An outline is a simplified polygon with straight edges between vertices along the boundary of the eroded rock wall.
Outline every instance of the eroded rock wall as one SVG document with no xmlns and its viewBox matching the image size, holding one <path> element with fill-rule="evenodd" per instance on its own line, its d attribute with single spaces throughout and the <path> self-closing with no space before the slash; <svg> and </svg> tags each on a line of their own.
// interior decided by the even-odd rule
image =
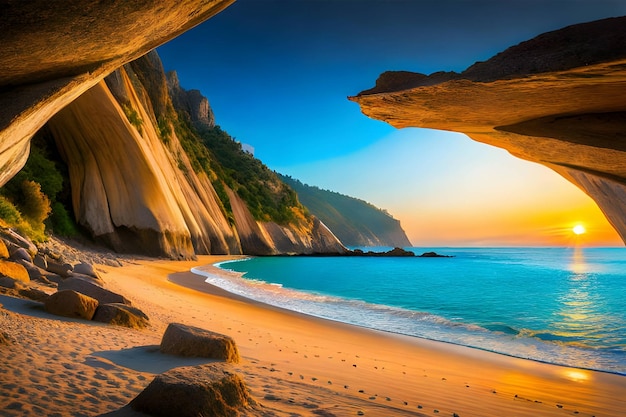
<svg viewBox="0 0 626 417">
<path fill-rule="evenodd" d="M 515 156 L 547 166 L 573 183 L 593 198 L 625 242 L 626 239 L 626 95 L 626 16 L 573 26 L 545 34 L 504 51 L 488 61 L 475 64 L 463 73 L 435 73 L 430 76 L 400 72 L 390 72 L 382 74 L 375 87 L 349 99 L 359 104 L 363 113 L 370 117 L 387 122 L 396 127 L 420 127 L 461 132 L 478 141 L 505 149 Z"/>
<path fill-rule="evenodd" d="M 139 2 L 104 2 L 96 0 L 67 0 L 61 5 L 48 1 L 33 0 L 29 1 L 3 2 L 0 23 L 2 38 L 0 45 L 0 173 L 0 187 L 22 168 L 27 158 L 30 138 L 55 114 L 120 66 L 135 59 L 216 14 L 231 4 L 235 0 L 208 0 L 200 2 L 193 0 L 168 1 L 150 0 Z"/>
</svg>

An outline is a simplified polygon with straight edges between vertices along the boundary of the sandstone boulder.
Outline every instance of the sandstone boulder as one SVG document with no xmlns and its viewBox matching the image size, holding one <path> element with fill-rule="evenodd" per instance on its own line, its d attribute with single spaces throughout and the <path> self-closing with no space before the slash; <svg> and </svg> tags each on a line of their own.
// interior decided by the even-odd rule
<svg viewBox="0 0 626 417">
<path fill-rule="evenodd" d="M 46 258 L 43 256 L 39 254 L 37 254 L 33 259 L 33 264 L 38 267 L 45 270 L 48 268 L 48 264 Z"/>
<path fill-rule="evenodd" d="M 139 309 L 125 304 L 117 303 L 111 303 L 109 304 L 100 304 L 98 307 L 92 320 L 95 321 L 111 324 L 137 329 L 146 328 L 149 324 L 149 318 Z"/>
<path fill-rule="evenodd" d="M 4 241 L 5 240 L 0 239 L 0 258 L 4 259 L 9 258 L 9 252 L 7 246 Z"/>
<path fill-rule="evenodd" d="M 124 296 L 111 291 L 98 285 L 93 282 L 77 277 L 71 277 L 60 282 L 58 286 L 59 290 L 72 290 L 96 299 L 100 304 L 119 303 L 129 305 L 131 305 L 131 301 L 124 297 Z"/>
<path fill-rule="evenodd" d="M 30 280 L 37 280 L 46 284 L 52 284 L 45 276 L 50 273 L 25 260 L 20 260 L 16 262 L 23 266 L 26 270 L 29 276 Z"/>
<path fill-rule="evenodd" d="M 0 287 L 8 289 L 13 289 L 17 290 L 25 288 L 25 287 L 24 283 L 20 281 L 7 276 L 0 276 Z"/>
<path fill-rule="evenodd" d="M 240 360 L 238 350 L 234 341 L 231 337 L 199 328 L 176 323 L 170 323 L 167 328 L 163 336 L 159 350 L 163 353 L 182 356 L 211 358 L 224 360 L 228 362 L 236 363 Z"/>
<path fill-rule="evenodd" d="M 17 294 L 21 297 L 40 302 L 45 302 L 50 296 L 45 292 L 36 288 L 26 287 L 27 288 L 22 288 L 17 291 Z"/>
<path fill-rule="evenodd" d="M 69 290 L 61 290 L 48 297 L 44 304 L 45 310 L 50 313 L 61 316 L 73 318 L 81 318 L 91 320 L 95 312 L 99 302 L 95 299 L 75 291 Z"/>
<path fill-rule="evenodd" d="M 21 247 L 17 248 L 12 252 L 10 256 L 10 260 L 14 261 L 18 261 L 23 260 L 27 262 L 32 263 L 32 258 L 29 252 L 25 249 Z"/>
<path fill-rule="evenodd" d="M 26 249 L 31 256 L 34 256 L 37 252 L 37 247 L 28 239 L 22 236 L 18 233 L 10 229 L 0 229 L 0 236 L 5 242 L 9 248 L 10 252 L 12 252 L 11 247 L 16 248 L 20 247 Z"/>
<path fill-rule="evenodd" d="M 62 263 L 50 260 L 49 259 L 48 263 L 46 270 L 50 272 L 54 273 L 64 278 L 69 278 L 72 274 L 72 269 L 73 269 L 71 265 L 67 263 Z"/>
<path fill-rule="evenodd" d="M 80 263 L 76 265 L 75 265 L 73 269 L 73 273 L 78 274 L 80 274 L 90 276 L 94 278 L 100 279 L 100 277 L 96 270 L 94 269 L 93 265 L 86 263 Z"/>
<path fill-rule="evenodd" d="M 176 368 L 157 376 L 130 404 L 132 409 L 155 416 L 177 416 L 182 417 L 215 416 L 225 417 L 238 416 L 240 412 L 254 404 L 241 376 L 233 372 L 228 364 L 211 364 L 202 366 Z"/>
<path fill-rule="evenodd" d="M 30 282 L 29 274 L 25 268 L 21 265 L 17 263 L 3 260 L 0 260 L 0 276 L 10 277 L 10 278 L 21 281 L 25 283 Z"/>
</svg>

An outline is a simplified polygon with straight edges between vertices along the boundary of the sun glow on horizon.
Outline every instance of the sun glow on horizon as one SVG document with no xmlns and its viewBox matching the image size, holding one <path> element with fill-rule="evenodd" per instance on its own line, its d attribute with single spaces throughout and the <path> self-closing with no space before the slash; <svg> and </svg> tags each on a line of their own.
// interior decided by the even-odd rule
<svg viewBox="0 0 626 417">
<path fill-rule="evenodd" d="M 577 224 L 572 228 L 572 232 L 576 235 L 580 235 L 585 234 L 587 230 L 586 229 L 582 224 Z"/>
</svg>

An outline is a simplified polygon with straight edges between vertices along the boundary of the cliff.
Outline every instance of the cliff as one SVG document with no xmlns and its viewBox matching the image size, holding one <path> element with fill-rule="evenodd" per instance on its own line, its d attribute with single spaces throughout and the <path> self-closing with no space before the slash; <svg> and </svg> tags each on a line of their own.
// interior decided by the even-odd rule
<svg viewBox="0 0 626 417">
<path fill-rule="evenodd" d="M 279 176 L 283 181 L 295 190 L 301 203 L 314 215 L 330 228 L 343 244 L 350 246 L 376 246 L 407 247 L 412 246 L 399 222 L 386 212 L 365 201 L 338 193 L 310 186 L 288 176 Z"/>
<path fill-rule="evenodd" d="M 120 251 L 181 258 L 207 253 L 237 253 L 336 252 L 345 250 L 338 240 L 316 219 L 304 215 L 301 207 L 295 204 L 286 209 L 292 215 L 274 218 L 240 197 L 248 191 L 239 181 L 229 179 L 212 152 L 205 150 L 199 129 L 216 129 L 208 101 L 198 91 L 184 91 L 172 76 L 169 85 L 156 52 L 145 55 L 150 50 L 214 15 L 230 5 L 234 0 L 182 1 L 166 3 L 150 0 L 142 2 L 111 2 L 67 0 L 61 7 L 36 0 L 28 2 L 10 2 L 4 5 L 0 20 L 4 39 L 0 46 L 0 63 L 3 69 L 0 79 L 0 185 L 4 184 L 18 172 L 27 160 L 31 138 L 45 126 L 46 138 L 51 137 L 66 164 L 71 184 L 71 203 L 77 222 L 95 238 Z M 277 199 L 285 192 L 268 179 L 266 188 L 277 191 Z"/>
<path fill-rule="evenodd" d="M 461 74 L 442 72 L 428 75 L 405 72 L 388 72 L 381 75 L 374 88 L 364 91 L 349 99 L 359 104 L 363 113 L 372 118 L 385 121 L 398 128 L 411 126 L 462 132 L 472 139 L 508 150 L 512 155 L 547 166 L 573 183 L 593 198 L 620 235 L 626 242 L 626 148 L 623 141 L 626 128 L 626 99 L 623 93 L 626 87 L 626 16 L 572 26 L 542 35 L 510 48 L 487 61 L 474 64 Z"/>
<path fill-rule="evenodd" d="M 213 123 L 207 123 L 210 112 L 208 101 L 197 92 L 190 94 L 176 83 L 168 82 L 157 54 L 153 51 L 141 58 L 121 67 L 103 81 L 90 89 L 51 118 L 47 125 L 68 168 L 71 184 L 73 210 L 79 223 L 95 238 L 120 252 L 137 252 L 179 258 L 189 258 L 196 254 L 236 253 L 259 254 L 330 252 L 344 251 L 343 246 L 313 219 L 302 215 L 298 218 L 286 219 L 279 224 L 270 217 L 260 219 L 254 216 L 248 204 L 231 188 L 238 188 L 241 184 L 225 173 L 220 161 L 208 147 L 194 126 L 212 128 Z M 295 202 L 286 209 L 297 212 L 303 209 Z M 242 151 L 231 158 L 247 158 Z M 224 194 L 219 196 L 213 184 L 220 187 Z M 234 142 L 228 136 L 222 140 Z M 190 96 L 199 98 L 192 101 Z"/>
<path fill-rule="evenodd" d="M 0 16 L 1 39 L 0 48 L 0 185 L 4 184 L 21 169 L 27 159 L 30 139 L 54 114 L 99 82 L 118 67 L 137 58 L 214 15 L 230 5 L 235 0 L 209 0 L 201 2 L 190 0 L 163 3 L 159 0 L 148 0 L 140 2 L 103 2 L 96 0 L 66 0 L 61 7 L 48 1 L 32 0 L 33 1 L 4 2 Z"/>
</svg>

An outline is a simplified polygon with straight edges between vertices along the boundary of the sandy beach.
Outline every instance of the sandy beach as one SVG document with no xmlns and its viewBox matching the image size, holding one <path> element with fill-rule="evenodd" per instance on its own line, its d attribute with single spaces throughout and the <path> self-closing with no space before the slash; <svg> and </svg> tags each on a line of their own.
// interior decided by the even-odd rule
<svg viewBox="0 0 626 417">
<path fill-rule="evenodd" d="M 626 407 L 626 377 L 544 364 L 447 344 L 366 329 L 302 315 L 237 297 L 204 283 L 204 278 L 188 271 L 193 267 L 235 258 L 231 256 L 202 256 L 196 261 L 143 260 L 128 262 L 123 267 L 97 266 L 108 288 L 125 295 L 149 316 L 151 324 L 146 330 L 135 330 L 85 321 L 62 319 L 45 313 L 33 302 L 0 296 L 0 327 L 10 342 L 0 345 L 0 416 L 55 416 L 132 415 L 124 406 L 148 385 L 155 375 L 175 367 L 207 363 L 205 359 L 167 356 L 157 352 L 161 337 L 169 322 L 178 322 L 226 334 L 235 339 L 242 357 L 237 367 L 258 405 L 249 415 L 286 416 L 402 416 L 406 415 L 477 416 L 622 416 Z M 216 274 L 226 272 L 213 268 Z"/>
</svg>

